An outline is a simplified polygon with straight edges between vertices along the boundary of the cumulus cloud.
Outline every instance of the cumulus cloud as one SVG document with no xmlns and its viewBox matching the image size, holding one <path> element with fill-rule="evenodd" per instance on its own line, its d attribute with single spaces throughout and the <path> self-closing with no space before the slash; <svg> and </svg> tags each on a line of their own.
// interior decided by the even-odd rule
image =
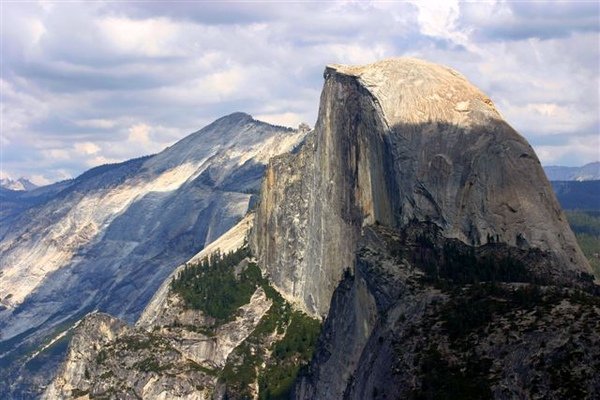
<svg viewBox="0 0 600 400">
<path fill-rule="evenodd" d="M 74 144 L 74 147 L 77 152 L 87 155 L 92 155 L 98 153 L 101 149 L 99 146 L 91 142 L 79 142 Z"/>
<path fill-rule="evenodd" d="M 137 124 L 128 129 L 129 132 L 128 141 L 134 144 L 143 146 L 147 146 L 150 142 L 149 131 L 150 133 L 150 126 L 143 124 Z"/>
<path fill-rule="evenodd" d="M 223 115 L 241 110 L 272 123 L 295 126 L 300 122 L 315 123 L 324 66 L 329 63 L 369 63 L 385 57 L 411 55 L 448 65 L 460 71 L 491 97 L 509 123 L 532 142 L 543 162 L 575 164 L 598 160 L 599 112 L 599 64 L 598 5 L 592 2 L 472 2 L 445 1 L 377 2 L 215 3 L 124 2 L 50 2 L 4 3 L 2 24 L 2 129 L 0 136 L 1 171 L 15 177 L 23 175 L 47 182 L 75 176 L 90 167 L 156 152 Z"/>
</svg>

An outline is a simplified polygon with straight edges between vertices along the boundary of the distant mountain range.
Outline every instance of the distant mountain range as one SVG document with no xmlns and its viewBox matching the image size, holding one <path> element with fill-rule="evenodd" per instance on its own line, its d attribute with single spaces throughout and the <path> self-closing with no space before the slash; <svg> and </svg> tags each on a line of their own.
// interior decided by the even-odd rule
<svg viewBox="0 0 600 400">
<path fill-rule="evenodd" d="M 0 187 L 3 188 L 15 191 L 27 191 L 32 190 L 39 187 L 27 179 L 22 177 L 16 180 L 7 177 L 5 178 L 0 178 Z"/>
<path fill-rule="evenodd" d="M 579 181 L 600 180 L 600 162 L 593 162 L 580 167 L 550 166 L 543 167 L 547 176 L 550 181 Z"/>
</svg>

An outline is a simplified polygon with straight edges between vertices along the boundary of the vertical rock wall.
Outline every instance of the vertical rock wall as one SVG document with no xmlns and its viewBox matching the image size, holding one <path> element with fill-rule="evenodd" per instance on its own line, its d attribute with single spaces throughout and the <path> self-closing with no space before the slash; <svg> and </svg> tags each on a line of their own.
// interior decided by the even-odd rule
<svg viewBox="0 0 600 400">
<path fill-rule="evenodd" d="M 353 79 L 326 70 L 326 78 L 317 125 L 299 152 L 277 157 L 270 162 L 262 188 L 261 198 L 251 239 L 251 244 L 255 254 L 277 288 L 292 301 L 311 314 L 321 316 L 326 314 L 333 291 L 337 285 L 344 269 L 353 267 L 355 247 L 363 224 L 377 221 L 394 224 L 395 218 L 392 199 L 393 176 L 389 173 L 392 156 L 384 133 L 384 125 L 369 93 Z"/>
</svg>

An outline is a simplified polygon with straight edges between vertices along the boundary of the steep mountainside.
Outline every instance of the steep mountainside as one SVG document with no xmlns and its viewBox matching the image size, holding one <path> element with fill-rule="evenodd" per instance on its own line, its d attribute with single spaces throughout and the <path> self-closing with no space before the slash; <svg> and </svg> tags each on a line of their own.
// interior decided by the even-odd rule
<svg viewBox="0 0 600 400">
<path fill-rule="evenodd" d="M 577 181 L 600 180 L 600 162 L 596 162 L 590 163 L 580 167 L 548 166 L 544 167 L 545 173 L 550 181 Z"/>
<path fill-rule="evenodd" d="M 358 239 L 363 225 L 378 222 L 399 229 L 414 219 L 432 221 L 442 228 L 445 236 L 475 245 L 485 244 L 489 237 L 520 248 L 536 248 L 550 252 L 557 262 L 557 269 L 552 272 L 557 279 L 569 279 L 581 272 L 589 272 L 589 266 L 579 248 L 533 150 L 526 141 L 503 120 L 489 99 L 458 73 L 448 68 L 412 59 L 392 59 L 363 67 L 327 66 L 318 120 L 313 134 L 298 154 L 283 155 L 270 164 L 262 189 L 251 246 L 259 261 L 268 271 L 273 283 L 286 297 L 314 315 L 326 315 L 333 292 L 345 268 L 352 268 Z"/>
<path fill-rule="evenodd" d="M 17 376 L 26 377 L 34 369 L 43 374 L 53 369 L 29 367 L 37 363 L 30 359 L 38 345 L 58 335 L 87 313 L 96 310 L 108 312 L 129 322 L 135 321 L 156 290 L 175 267 L 188 259 L 206 244 L 217 238 L 242 218 L 248 210 L 252 195 L 257 192 L 266 163 L 272 156 L 292 150 L 302 139 L 305 133 L 256 121 L 246 114 L 236 113 L 220 119 L 156 155 L 92 169 L 76 179 L 32 191 L 13 201 L 22 205 L 11 208 L 3 215 L 0 246 L 1 267 L 0 276 L 0 352 L 2 393 L 7 393 L 9 382 L 17 392 L 32 382 L 21 383 Z"/>
</svg>

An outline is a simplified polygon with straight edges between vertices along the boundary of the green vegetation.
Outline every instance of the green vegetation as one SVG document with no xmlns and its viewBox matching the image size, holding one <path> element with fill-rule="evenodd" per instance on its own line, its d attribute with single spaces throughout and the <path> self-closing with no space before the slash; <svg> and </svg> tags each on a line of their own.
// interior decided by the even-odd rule
<svg viewBox="0 0 600 400">
<path fill-rule="evenodd" d="M 262 279 L 260 270 L 255 263 L 249 263 L 246 269 L 236 277 L 233 268 L 248 256 L 248 249 L 246 247 L 224 255 L 218 253 L 194 265 L 187 265 L 171 283 L 172 290 L 183 298 L 187 307 L 200 310 L 222 322 L 229 320 L 234 316 L 234 312 L 241 306 L 248 303 L 252 295 L 261 283 Z"/>
<path fill-rule="evenodd" d="M 233 398 L 244 398 L 251 397 L 250 389 L 251 385 L 258 381 L 260 399 L 287 399 L 300 369 L 306 366 L 310 360 L 320 331 L 320 322 L 299 311 L 293 311 L 291 305 L 270 285 L 266 279 L 261 278 L 260 284 L 267 296 L 273 303 L 250 336 L 239 346 L 234 350 L 221 374 L 221 379 L 226 383 L 228 392 Z M 270 344 L 269 339 L 274 334 L 284 336 Z M 266 351 L 272 354 L 268 357 Z"/>
<path fill-rule="evenodd" d="M 549 376 L 551 377 L 550 382 L 551 388 L 555 393 L 559 393 L 563 399 L 582 399 L 589 398 L 585 383 L 591 380 L 592 376 L 586 376 L 582 369 L 576 368 L 580 362 L 583 352 L 578 346 L 574 345 L 573 340 L 571 339 L 555 350 L 553 357 L 548 357 L 546 368 Z"/>
<path fill-rule="evenodd" d="M 532 277 L 523 263 L 510 255 L 510 251 L 504 244 L 494 244 L 488 246 L 503 246 L 502 252 L 490 252 L 489 254 L 477 255 L 475 247 L 466 245 L 457 241 L 451 240 L 445 240 L 441 253 L 437 250 L 435 244 L 424 236 L 418 236 L 413 254 L 413 260 L 426 274 L 428 280 L 439 283 L 447 282 L 467 284 L 482 282 L 530 282 Z"/>
<path fill-rule="evenodd" d="M 491 281 L 516 282 L 529 280 L 529 275 L 525 266 L 520 262 L 510 256 L 510 254 L 500 257 L 488 256 L 476 257 L 473 246 L 467 249 L 459 247 L 457 243 L 451 242 L 446 242 L 443 248 L 443 261 L 439 267 L 438 275 L 443 278 L 462 283 L 473 283 L 481 281 Z"/>
<path fill-rule="evenodd" d="M 199 371 L 207 375 L 212 376 L 216 376 L 217 372 L 213 369 L 208 368 L 201 365 L 193 361 L 189 360 L 188 361 L 188 367 L 190 370 L 194 370 Z"/>
<path fill-rule="evenodd" d="M 569 223 L 572 229 L 575 233 L 579 233 L 586 234 L 593 236 L 600 236 L 600 211 L 592 211 L 570 210 L 565 210 Z"/>
<path fill-rule="evenodd" d="M 497 316 L 512 312 L 518 309 L 527 309 L 555 302 L 557 298 L 553 292 L 542 293 L 537 285 L 527 285 L 517 288 L 508 288 L 492 283 L 473 285 L 463 290 L 456 288 L 452 298 L 440 311 L 440 319 L 449 338 L 453 340 L 466 337 L 469 333 L 488 324 Z"/>
<path fill-rule="evenodd" d="M 320 322 L 298 311 L 292 313 L 291 321 L 282 340 L 274 344 L 272 351 L 272 358 L 270 364 L 260 376 L 259 380 L 260 394 L 260 399 L 268 400 L 275 399 L 288 399 L 292 388 L 301 367 L 309 362 L 312 356 L 320 330 Z"/>
<path fill-rule="evenodd" d="M 580 247 L 584 254 L 588 259 L 596 277 L 600 278 L 600 211 L 590 211 L 566 210 L 566 214 L 572 229 L 575 234 Z"/>
<path fill-rule="evenodd" d="M 234 351 L 223 371 L 221 377 L 228 387 L 228 392 L 232 397 L 241 398 L 250 397 L 249 387 L 258 380 L 259 386 L 259 396 L 260 400 L 285 399 L 289 398 L 293 385 L 300 370 L 308 364 L 312 356 L 320 330 L 320 324 L 318 320 L 314 319 L 299 311 L 291 311 L 291 306 L 277 295 L 278 297 L 252 334 L 239 346 Z M 264 366 L 263 361 L 267 359 L 264 347 L 267 338 L 274 333 L 284 334 L 280 340 L 273 343 L 270 347 L 271 357 Z"/>
<path fill-rule="evenodd" d="M 589 210 L 594 210 L 598 211 L 600 208 L 600 181 L 596 180 L 592 180 L 590 181 L 555 181 L 551 182 L 554 191 L 563 209 L 568 210 L 580 209 Z"/>
<path fill-rule="evenodd" d="M 87 395 L 88 395 L 89 391 L 87 390 L 81 390 L 76 388 L 71 390 L 71 396 L 74 398 L 81 397 Z"/>
<path fill-rule="evenodd" d="M 108 355 L 107 351 L 105 349 L 101 349 L 96 356 L 96 363 L 99 364 L 103 364 L 106 359 L 107 359 Z"/>
</svg>

